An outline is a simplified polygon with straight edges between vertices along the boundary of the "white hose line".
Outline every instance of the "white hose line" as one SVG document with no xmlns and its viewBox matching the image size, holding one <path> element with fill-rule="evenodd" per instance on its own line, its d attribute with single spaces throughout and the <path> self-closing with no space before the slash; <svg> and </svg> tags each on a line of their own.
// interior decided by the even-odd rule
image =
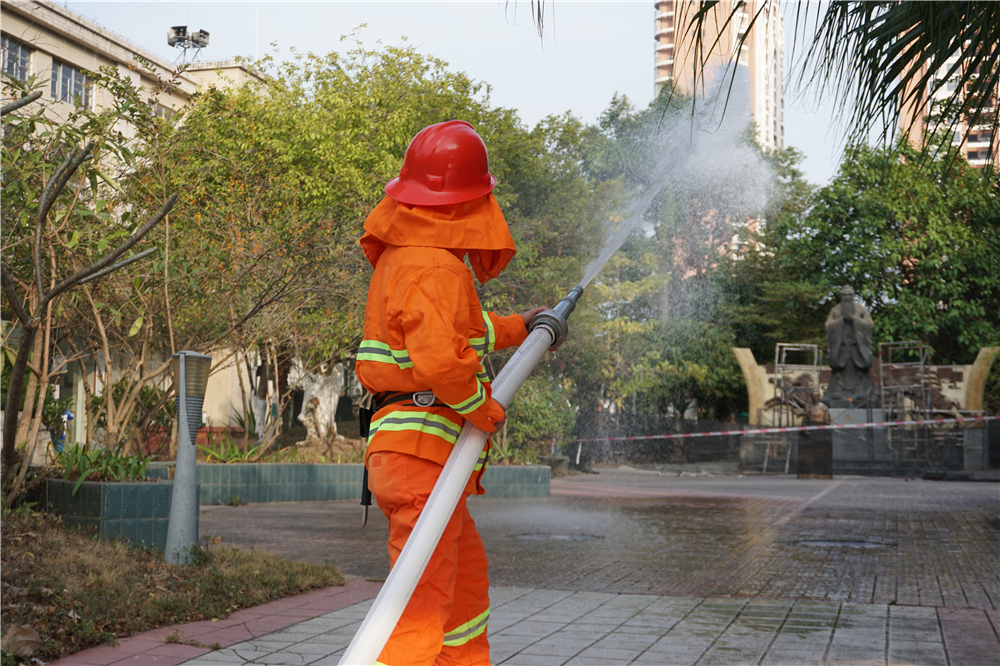
<svg viewBox="0 0 1000 666">
<path fill-rule="evenodd" d="M 379 594 L 340 661 L 340 666 L 373 666 L 388 640 L 416 587 L 455 509 L 480 457 L 484 445 L 489 435 L 467 421 L 418 520 Z M 555 336 L 547 327 L 537 325 L 493 382 L 493 398 L 506 408 L 512 398 L 553 343 Z"/>
</svg>

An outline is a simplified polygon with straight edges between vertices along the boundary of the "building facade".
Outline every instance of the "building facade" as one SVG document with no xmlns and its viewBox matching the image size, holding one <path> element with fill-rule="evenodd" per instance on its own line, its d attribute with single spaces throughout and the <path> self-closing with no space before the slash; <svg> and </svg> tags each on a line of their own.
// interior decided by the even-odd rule
<svg viewBox="0 0 1000 666">
<path fill-rule="evenodd" d="M 211 86 L 240 85 L 256 75 L 244 65 L 233 61 L 192 63 L 179 72 L 177 66 L 121 36 L 50 0 L 1 0 L 0 5 L 0 32 L 2 36 L 2 63 L 4 73 L 23 82 L 33 76 L 43 84 L 43 96 L 38 103 L 46 105 L 54 118 L 65 117 L 75 105 L 99 110 L 110 103 L 109 93 L 91 85 L 87 73 L 110 67 L 139 88 L 150 91 L 146 102 L 159 114 L 171 113 L 186 105 L 192 95 Z M 172 82 L 165 91 L 157 79 Z"/>
<path fill-rule="evenodd" d="M 997 108 L 1000 98 L 1000 85 L 992 93 L 983 100 L 980 116 L 973 126 L 969 126 L 970 118 L 960 118 L 953 128 L 953 140 L 969 164 L 977 168 L 983 168 L 988 162 L 996 165 L 1000 156 L 1000 144 L 997 140 Z M 936 111 L 936 107 L 955 93 L 957 84 L 955 81 L 946 81 L 942 87 L 935 92 L 929 91 L 915 104 L 906 104 L 900 114 L 900 128 L 907 133 L 911 144 L 922 147 L 925 133 L 928 129 L 928 118 Z M 952 55 L 936 74 L 938 81 L 945 79 L 959 59 L 959 55 Z M 927 74 L 928 65 L 924 64 L 920 69 L 917 78 L 922 78 Z M 949 126 L 946 120 L 943 127 Z"/>
<path fill-rule="evenodd" d="M 780 149 L 784 147 L 784 78 L 785 66 L 784 25 L 779 3 L 775 0 L 721 1 L 710 13 L 705 23 L 700 47 L 709 50 L 708 54 L 696 53 L 695 37 L 684 30 L 697 8 L 697 4 L 686 0 L 657 0 L 655 18 L 654 94 L 658 94 L 665 83 L 670 81 L 686 94 L 700 93 L 713 83 L 702 78 L 702 62 L 707 76 L 719 66 L 741 65 L 748 68 L 753 119 L 756 125 L 757 140 L 765 149 Z"/>
</svg>

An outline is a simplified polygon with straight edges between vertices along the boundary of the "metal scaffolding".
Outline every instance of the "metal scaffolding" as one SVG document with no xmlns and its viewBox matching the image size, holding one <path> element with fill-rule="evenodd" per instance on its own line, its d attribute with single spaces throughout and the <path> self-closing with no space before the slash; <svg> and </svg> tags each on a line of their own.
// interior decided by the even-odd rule
<svg viewBox="0 0 1000 666">
<path fill-rule="evenodd" d="M 881 361 L 879 368 L 880 395 L 886 421 L 910 421 L 978 415 L 979 413 L 961 409 L 942 396 L 940 377 L 930 368 L 930 352 L 919 340 L 898 342 L 880 343 L 879 354 Z M 921 463 L 929 469 L 961 468 L 965 429 L 959 424 L 944 424 L 894 427 L 886 429 L 886 443 L 892 453 L 904 464 Z"/>
<path fill-rule="evenodd" d="M 795 425 L 795 419 L 808 411 L 812 392 L 819 389 L 822 354 L 817 344 L 805 344 L 777 343 L 775 355 L 774 397 L 768 404 L 772 412 L 772 425 L 778 426 Z"/>
</svg>

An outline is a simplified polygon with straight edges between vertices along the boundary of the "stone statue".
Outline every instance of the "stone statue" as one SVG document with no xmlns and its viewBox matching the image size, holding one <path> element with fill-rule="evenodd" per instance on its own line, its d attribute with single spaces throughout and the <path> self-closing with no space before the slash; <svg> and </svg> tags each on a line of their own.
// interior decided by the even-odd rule
<svg viewBox="0 0 1000 666">
<path fill-rule="evenodd" d="M 822 403 L 819 390 L 813 390 L 810 396 L 810 403 L 808 409 L 805 414 L 804 425 L 829 425 L 831 422 L 831 415 L 826 405 Z"/>
<path fill-rule="evenodd" d="M 873 321 L 869 312 L 862 304 L 855 302 L 855 291 L 847 285 L 841 291 L 841 302 L 832 309 L 825 323 L 828 347 L 828 364 L 831 369 L 831 377 L 827 391 L 821 401 L 829 407 L 862 407 L 875 399 L 873 385 L 868 372 L 874 362 L 871 348 Z"/>
</svg>

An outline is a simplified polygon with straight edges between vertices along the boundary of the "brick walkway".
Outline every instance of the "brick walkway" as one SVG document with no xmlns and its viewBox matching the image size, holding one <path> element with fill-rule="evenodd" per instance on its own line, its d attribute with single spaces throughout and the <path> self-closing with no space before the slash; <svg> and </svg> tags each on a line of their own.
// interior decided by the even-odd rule
<svg viewBox="0 0 1000 666">
<path fill-rule="evenodd" d="M 789 477 L 675 477 L 646 472 L 605 470 L 602 474 L 555 479 L 549 500 L 476 500 L 470 503 L 490 555 L 493 592 L 490 628 L 494 662 L 506 666 L 545 664 L 778 665 L 981 666 L 1000 664 L 1000 518 L 1000 486 L 994 483 L 952 483 L 852 477 L 803 482 Z M 177 628 L 186 643 L 219 644 L 220 650 L 163 642 L 167 629 L 84 652 L 55 664 L 337 664 L 379 585 L 355 579 L 346 587 L 319 591 L 234 615 L 225 623 L 195 623 Z M 368 528 L 360 530 L 360 509 L 354 501 L 203 508 L 200 531 L 236 545 L 263 547 L 295 559 L 318 562 L 331 558 L 349 575 L 381 580 L 387 573 L 385 520 L 374 510 Z"/>
</svg>

